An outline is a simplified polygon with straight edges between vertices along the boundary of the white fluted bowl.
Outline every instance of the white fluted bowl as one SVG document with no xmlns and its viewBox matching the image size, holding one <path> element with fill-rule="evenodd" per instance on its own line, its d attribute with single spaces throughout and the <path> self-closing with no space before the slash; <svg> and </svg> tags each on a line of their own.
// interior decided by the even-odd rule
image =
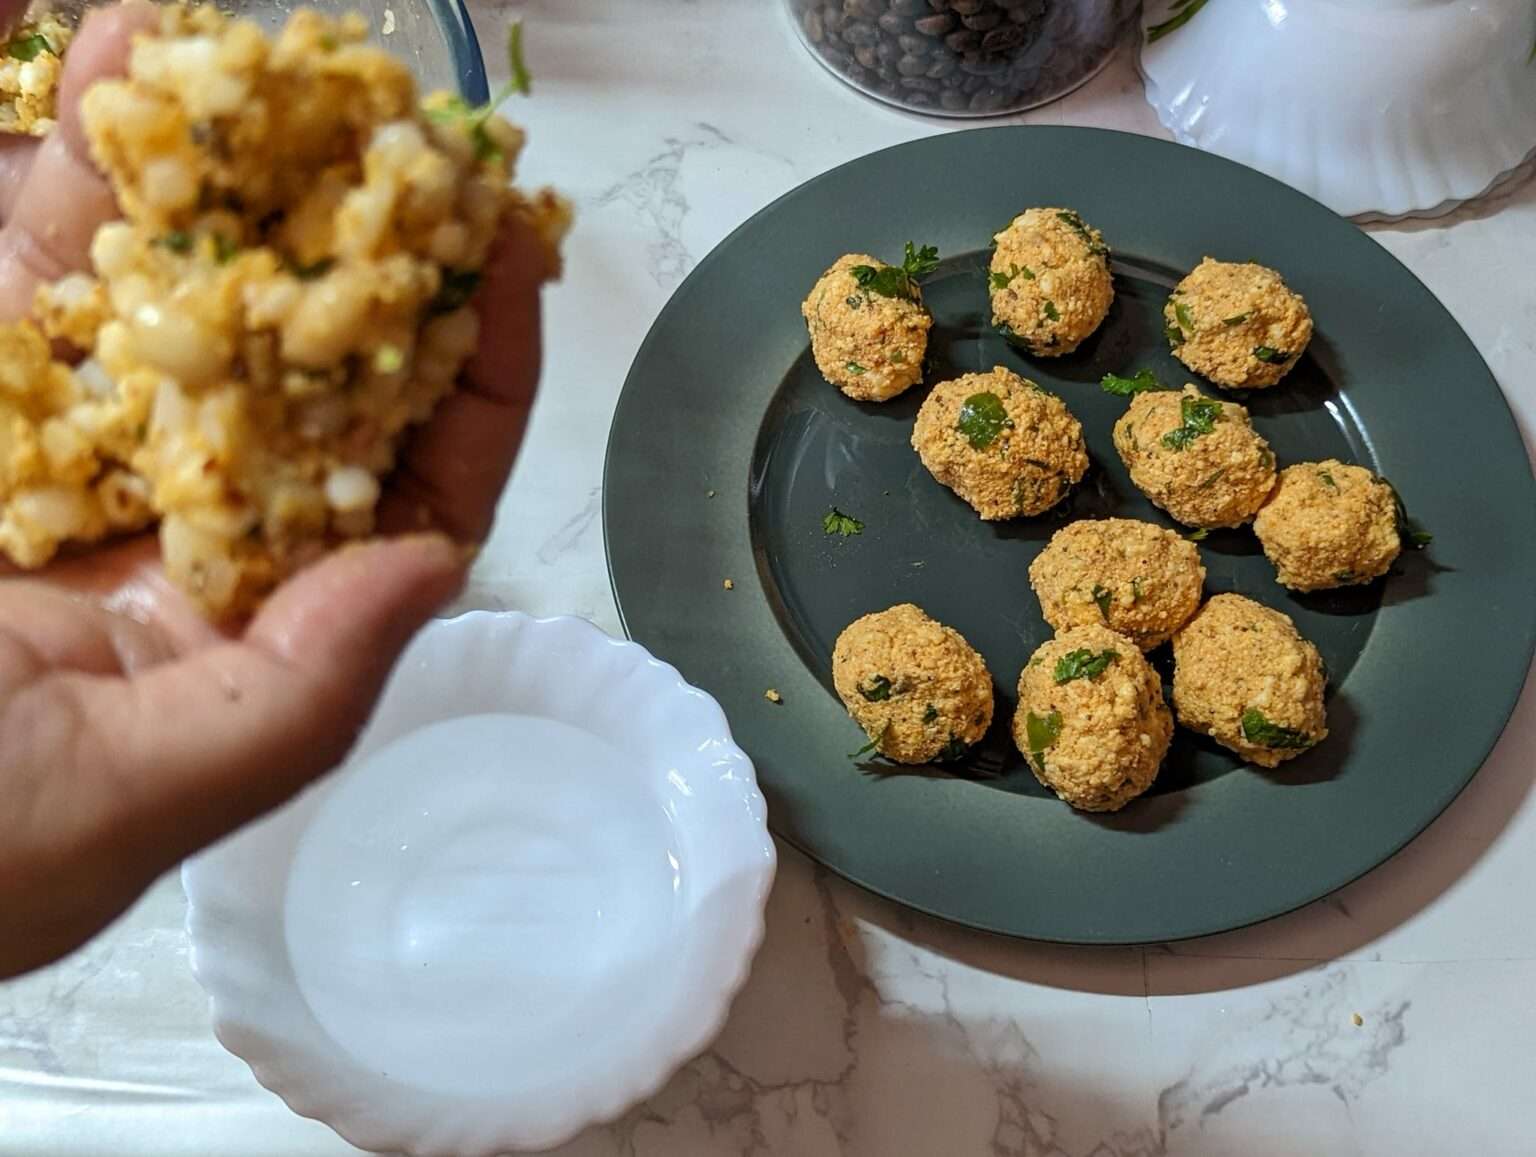
<svg viewBox="0 0 1536 1157">
<path fill-rule="evenodd" d="M 1303 190 L 1347 217 L 1435 216 L 1490 190 L 1536 153 L 1536 5 L 1514 0 L 1211 0 L 1181 26 L 1144 45 L 1140 60 L 1149 102 L 1177 140 L 1249 165 Z M 1143 22 L 1149 30 L 1188 10 L 1176 0 L 1149 0 Z"/>
<path fill-rule="evenodd" d="M 193 970 L 210 995 L 217 1037 L 297 1113 L 321 1120 L 358 1147 L 436 1157 L 473 1157 L 552 1146 L 648 1096 L 717 1034 L 762 937 L 764 906 L 776 863 L 753 768 L 715 702 L 636 644 L 612 640 L 585 621 L 478 612 L 432 625 L 410 646 L 348 764 L 279 811 L 185 864 Z"/>
</svg>

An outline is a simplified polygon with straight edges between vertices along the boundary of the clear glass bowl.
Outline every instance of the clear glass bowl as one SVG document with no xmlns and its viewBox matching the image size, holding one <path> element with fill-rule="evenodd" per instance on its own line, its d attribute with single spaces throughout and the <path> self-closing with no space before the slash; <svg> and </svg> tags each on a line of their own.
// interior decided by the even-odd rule
<svg viewBox="0 0 1536 1157">
<path fill-rule="evenodd" d="M 337 16 L 355 10 L 369 20 L 370 39 L 410 63 L 422 93 L 443 89 L 459 92 L 470 104 L 481 104 L 490 97 L 483 57 L 474 28 L 463 0 L 259 0 L 215 0 L 220 10 L 255 20 L 271 31 L 281 26 L 296 8 L 308 7 Z M 80 4 L 60 3 L 60 10 L 70 14 L 97 5 L 96 0 Z"/>
<path fill-rule="evenodd" d="M 870 96 L 913 111 L 942 116 L 988 116 L 1030 108 L 1054 100 L 1087 81 L 1106 64 L 1139 10 L 1139 0 L 784 0 L 803 44 L 835 75 Z"/>
</svg>

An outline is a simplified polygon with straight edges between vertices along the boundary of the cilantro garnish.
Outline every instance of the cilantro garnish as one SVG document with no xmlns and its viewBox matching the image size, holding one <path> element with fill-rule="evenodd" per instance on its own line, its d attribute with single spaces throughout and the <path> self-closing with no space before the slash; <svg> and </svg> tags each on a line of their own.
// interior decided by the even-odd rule
<svg viewBox="0 0 1536 1157">
<path fill-rule="evenodd" d="M 1397 528 L 1403 547 L 1413 550 L 1422 550 L 1433 541 L 1434 535 L 1427 532 L 1409 516 L 1402 498 L 1395 486 L 1388 482 L 1394 498 Z"/>
<path fill-rule="evenodd" d="M 938 252 L 935 247 L 925 245 L 919 249 L 907 241 L 902 266 L 884 265 L 878 268 L 868 265 L 852 266 L 849 271 L 861 289 L 890 298 L 915 301 L 917 296 L 917 279 L 933 271 L 938 263 Z"/>
<path fill-rule="evenodd" d="M 1231 327 L 1243 324 L 1252 316 L 1248 313 L 1244 313 L 1222 319 L 1222 325 Z"/>
<path fill-rule="evenodd" d="M 1078 233 L 1087 245 L 1090 253 L 1094 255 L 1103 255 L 1108 253 L 1107 247 L 1100 241 L 1096 240 L 1081 216 L 1071 209 L 1057 212 L 1057 217 Z"/>
<path fill-rule="evenodd" d="M 1183 450 L 1198 437 L 1211 433 L 1215 423 L 1223 413 L 1221 403 L 1211 399 L 1186 394 L 1181 400 L 1180 414 L 1182 422 L 1181 426 L 1164 434 L 1161 439 L 1163 446 L 1172 450 Z"/>
<path fill-rule="evenodd" d="M 1043 717 L 1029 711 L 1026 716 L 1026 739 L 1030 756 L 1034 759 L 1042 774 L 1045 773 L 1044 754 L 1059 738 L 1062 722 L 1060 713 L 1053 711 Z"/>
<path fill-rule="evenodd" d="M 1289 360 L 1292 355 L 1286 352 L 1275 349 L 1266 345 L 1260 345 L 1253 349 L 1252 354 L 1256 360 L 1269 364 L 1281 364 Z"/>
<path fill-rule="evenodd" d="M 867 372 L 865 367 L 858 363 L 850 361 L 846 363 L 845 368 L 849 373 L 856 375 L 862 375 Z"/>
<path fill-rule="evenodd" d="M 983 392 L 971 396 L 964 401 L 959 412 L 956 429 L 964 435 L 973 449 L 982 450 L 991 445 L 1003 430 L 1013 425 L 1001 400 L 995 393 Z"/>
<path fill-rule="evenodd" d="M 1060 315 L 1059 310 L 1053 302 L 1047 299 L 1043 303 L 1042 309 L 1046 318 L 1052 321 L 1060 321 Z"/>
<path fill-rule="evenodd" d="M 1035 274 L 1029 267 L 1016 264 L 1012 264 L 1008 272 L 994 271 L 989 274 L 992 287 L 999 289 L 1007 288 L 1012 280 L 1021 277 L 1027 280 L 1035 280 Z"/>
<path fill-rule="evenodd" d="M 1096 583 L 1092 590 L 1092 598 L 1100 611 L 1102 618 L 1107 622 L 1109 615 L 1109 609 L 1112 603 L 1112 592 Z"/>
<path fill-rule="evenodd" d="M 191 252 L 195 239 L 189 232 L 181 230 L 174 230 L 156 239 L 154 244 L 179 254 L 186 254 Z"/>
<path fill-rule="evenodd" d="M 1089 649 L 1077 649 L 1057 660 L 1054 671 L 1054 682 L 1059 685 L 1081 678 L 1093 678 L 1104 672 L 1118 657 L 1118 653 L 1107 649 L 1096 654 Z"/>
<path fill-rule="evenodd" d="M 864 523 L 853 517 L 848 515 L 833 507 L 824 516 L 822 525 L 825 534 L 830 535 L 835 534 L 845 538 L 851 536 L 861 534 L 864 528 Z"/>
<path fill-rule="evenodd" d="M 1101 388 L 1104 392 L 1116 395 L 1129 397 L 1142 392 L 1160 391 L 1166 389 L 1150 369 L 1143 368 L 1130 378 L 1107 374 L 1101 379 Z"/>
<path fill-rule="evenodd" d="M 470 106 L 461 98 L 456 96 L 435 107 L 424 110 L 424 115 L 434 122 L 448 124 L 461 123 L 466 126 L 478 159 L 484 161 L 500 161 L 505 157 L 486 129 L 486 122 L 500 104 L 514 94 L 531 95 L 531 77 L 523 57 L 522 21 L 518 20 L 509 25 L 507 40 L 508 80 L 484 105 Z"/>
<path fill-rule="evenodd" d="M 1312 746 L 1316 741 L 1304 732 L 1272 723 L 1257 708 L 1248 708 L 1241 716 L 1241 730 L 1244 739 L 1251 744 L 1270 749 L 1302 749 Z"/>
<path fill-rule="evenodd" d="M 884 675 L 878 674 L 872 678 L 867 686 L 861 686 L 857 688 L 861 696 L 867 701 L 873 702 L 889 700 L 892 690 L 892 681 Z"/>
</svg>

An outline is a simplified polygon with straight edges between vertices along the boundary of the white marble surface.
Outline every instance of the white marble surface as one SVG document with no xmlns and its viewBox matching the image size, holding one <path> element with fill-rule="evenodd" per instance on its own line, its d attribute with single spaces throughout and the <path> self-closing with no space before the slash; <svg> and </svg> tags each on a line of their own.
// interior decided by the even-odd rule
<svg viewBox="0 0 1536 1157">
<path fill-rule="evenodd" d="M 1004 942 L 914 916 L 830 878 L 785 848 L 764 951 L 720 1041 L 648 1104 L 561 1150 L 570 1157 L 1183 1157 L 1444 1154 L 1515 1157 L 1536 1152 L 1528 1101 L 1536 1070 L 1536 923 L 1528 902 L 1536 865 L 1536 698 L 1528 693 L 1492 759 L 1450 811 L 1400 856 L 1336 896 L 1256 929 L 1150 950 L 1073 950 Z M 533 132 L 527 173 L 569 189 L 581 208 L 567 282 L 548 296 L 549 364 L 529 443 L 465 605 L 581 614 L 616 632 L 603 557 L 598 495 L 608 419 L 630 360 L 656 312 L 693 264 L 747 215 L 808 177 L 860 153 L 948 128 L 873 105 L 846 92 L 801 54 L 770 0 L 544 0 L 476 11 L 483 41 L 494 45 L 509 14 L 525 17 L 538 94 L 515 111 Z M 180 886 L 168 877 L 115 928 L 70 961 L 0 989 L 0 1156 L 321 1157 L 352 1152 L 322 1126 L 293 1117 L 211 1038 L 203 996 L 187 972 Z M 1379 229 L 1375 235 L 1426 281 L 1470 332 L 1509 395 L 1528 438 L 1536 427 L 1536 183 L 1440 222 Z M 1160 132 L 1126 55 L 1082 92 L 1024 119 Z"/>
</svg>

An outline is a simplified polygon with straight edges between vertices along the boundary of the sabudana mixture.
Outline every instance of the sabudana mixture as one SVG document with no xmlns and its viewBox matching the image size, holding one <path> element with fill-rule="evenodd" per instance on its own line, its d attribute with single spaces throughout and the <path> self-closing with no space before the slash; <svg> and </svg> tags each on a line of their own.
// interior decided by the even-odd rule
<svg viewBox="0 0 1536 1157">
<path fill-rule="evenodd" d="M 1057 531 L 1029 568 L 1029 577 L 1047 623 L 1058 632 L 1077 626 L 1102 625 L 1132 640 L 1143 652 L 1166 642 L 1199 608 L 1205 573 L 1197 547 L 1172 530 L 1134 519 L 1113 518 L 1075 521 Z"/>
<path fill-rule="evenodd" d="M 1192 384 L 1181 392 L 1158 390 L 1137 393 L 1113 430 L 1115 447 L 1128 469 L 1133 483 L 1154 503 L 1179 522 L 1198 527 L 1232 527 L 1251 521 L 1275 484 L 1275 458 L 1264 438 L 1252 427 L 1246 407 L 1202 396 Z"/>
<path fill-rule="evenodd" d="M 1061 399 L 1000 365 L 988 373 L 969 374 L 934 386 L 920 408 L 911 437 L 912 446 L 937 481 L 949 487 L 974 508 L 984 520 L 998 520 L 1039 514 L 1057 504 L 1084 475 L 1089 464 L 1081 427 Z"/>
<path fill-rule="evenodd" d="M 1173 724 L 1158 677 L 1133 642 L 1101 625 L 1067 629 L 1037 649 L 1021 673 L 1013 729 L 1014 740 L 1038 780 L 1075 809 L 1099 812 L 1118 810 L 1152 785 L 1172 738 Z"/>
<path fill-rule="evenodd" d="M 1281 471 L 1276 489 L 1254 519 L 1254 530 L 1268 558 L 1275 565 L 1279 582 L 1293 590 L 1309 591 L 1370 582 L 1386 573 L 1402 550 L 1397 498 L 1391 486 L 1368 469 L 1334 460 L 1293 465 Z"/>
<path fill-rule="evenodd" d="M 1220 262 L 1207 257 L 1173 290 L 1164 312 L 1167 333 L 1174 355 L 1193 371 L 1226 388 L 1259 388 L 1276 385 L 1295 365 L 1311 340 L 1314 325 L 1304 300 L 1288 288 L 1277 271 L 1257 264 Z"/>
<path fill-rule="evenodd" d="M 903 604 L 858 619 L 842 631 L 833 648 L 833 684 L 846 709 L 871 740 L 868 749 L 894 761 L 911 765 L 960 757 L 987 732 L 993 713 L 993 682 L 981 657 L 957 631 L 936 621 L 915 605 Z"/>
<path fill-rule="evenodd" d="M 1103 323 L 1114 297 L 1108 250 L 1099 231 L 1087 225 L 1075 210 L 1060 208 L 1030 208 L 997 235 L 989 269 L 989 285 L 994 324 L 1035 356 L 1061 356 L 1072 352 Z"/>
<path fill-rule="evenodd" d="M 905 262 L 893 267 L 865 254 L 849 254 L 839 258 L 816 283 L 800 308 L 809 330 L 813 356 L 823 376 L 854 400 L 876 402 L 889 400 L 921 380 L 931 318 L 923 303 L 917 277 L 932 270 L 938 255 L 930 248 L 915 250 L 909 242 Z"/>
<path fill-rule="evenodd" d="M 136 37 L 126 78 L 95 84 L 83 98 L 82 115 L 94 158 L 108 176 L 125 219 L 100 228 L 91 250 L 93 273 L 70 276 L 38 294 L 39 320 L 8 327 L 0 344 L 0 546 L 19 566 L 39 567 L 63 544 L 158 525 L 169 577 L 212 614 L 250 610 L 277 582 L 342 540 L 367 536 L 402 434 L 431 415 L 477 344 L 478 318 L 470 303 L 493 239 L 507 214 L 523 217 L 544 241 L 542 276 L 555 276 L 570 210 L 552 192 L 525 196 L 507 184 L 524 135 L 501 119 L 441 94 L 420 105 L 406 64 L 364 43 L 365 22 L 298 11 L 272 41 L 252 22 L 227 18 L 211 8 L 166 8 L 157 35 Z M 75 369 L 48 358 L 45 337 L 64 340 L 87 355 Z"/>
<path fill-rule="evenodd" d="M 1174 664 L 1173 701 L 1180 725 L 1210 736 L 1249 762 L 1272 768 L 1319 743 L 1328 734 L 1324 701 L 1327 676 L 1318 649 L 1298 633 L 1290 617 L 1234 593 L 1215 595 L 1173 639 Z"/>
<path fill-rule="evenodd" d="M 0 50 L 0 132 L 42 136 L 51 131 L 57 119 L 57 95 L 63 68 L 63 58 L 74 31 L 54 14 L 45 12 L 18 25 Z"/>
</svg>

